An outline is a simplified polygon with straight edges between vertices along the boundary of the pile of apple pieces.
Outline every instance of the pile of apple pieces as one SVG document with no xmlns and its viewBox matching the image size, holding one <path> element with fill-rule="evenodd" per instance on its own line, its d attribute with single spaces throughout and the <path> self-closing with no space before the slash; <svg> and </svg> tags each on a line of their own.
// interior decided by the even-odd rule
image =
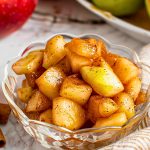
<svg viewBox="0 0 150 150">
<path fill-rule="evenodd" d="M 17 61 L 12 67 L 16 74 L 21 75 L 25 74 L 26 79 L 22 83 L 22 87 L 17 90 L 19 99 L 24 103 L 26 103 L 25 112 L 29 118 L 42 121 L 64 127 L 73 130 L 84 128 L 89 120 L 92 122 L 92 127 L 115 126 L 123 126 L 127 121 L 129 119 L 135 115 L 135 105 L 136 105 L 146 102 L 145 93 L 141 90 L 140 69 L 135 64 L 126 58 L 108 52 L 103 41 L 94 39 L 85 39 L 73 38 L 70 42 L 66 43 L 62 35 L 57 35 L 49 40 L 46 45 L 45 49 L 32 51 L 25 57 Z"/>
</svg>

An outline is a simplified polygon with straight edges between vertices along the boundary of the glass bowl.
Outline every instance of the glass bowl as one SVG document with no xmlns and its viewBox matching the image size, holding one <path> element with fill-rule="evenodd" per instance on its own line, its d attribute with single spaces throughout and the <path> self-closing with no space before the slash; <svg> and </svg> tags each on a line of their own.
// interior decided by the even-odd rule
<svg viewBox="0 0 150 150">
<path fill-rule="evenodd" d="M 51 124 L 29 119 L 22 110 L 23 110 L 24 106 L 17 98 L 16 89 L 21 86 L 21 81 L 25 77 L 21 75 L 19 76 L 14 73 L 11 67 L 14 62 L 15 62 L 23 56 L 24 56 L 29 52 L 38 49 L 44 48 L 45 44 L 43 43 L 35 43 L 28 46 L 18 57 L 13 59 L 6 64 L 5 69 L 5 75 L 4 79 L 2 83 L 2 88 L 5 96 L 16 118 L 20 123 L 26 131 L 29 134 L 36 140 L 42 144 L 45 147 L 53 149 L 87 149 L 85 150 L 96 149 L 105 146 L 122 138 L 126 136 L 137 129 L 140 123 L 144 118 L 148 111 L 150 104 L 149 100 L 150 98 L 150 89 L 148 84 L 142 82 L 142 89 L 147 92 L 147 102 L 144 103 L 136 107 L 136 115 L 129 120 L 124 126 L 120 127 L 114 126 L 98 128 L 89 128 L 72 131 L 68 130 L 68 129 Z M 138 56 L 135 51 L 127 47 L 113 44 L 108 41 L 102 37 L 97 35 L 89 34 L 78 36 L 67 34 L 60 34 L 68 41 L 75 37 L 86 38 L 93 38 L 100 39 L 104 41 L 108 50 L 112 52 L 128 58 L 140 67 L 143 73 L 143 68 Z M 145 65 L 144 70 L 149 71 L 149 67 Z M 143 82 L 143 76 L 141 72 L 141 78 Z"/>
</svg>

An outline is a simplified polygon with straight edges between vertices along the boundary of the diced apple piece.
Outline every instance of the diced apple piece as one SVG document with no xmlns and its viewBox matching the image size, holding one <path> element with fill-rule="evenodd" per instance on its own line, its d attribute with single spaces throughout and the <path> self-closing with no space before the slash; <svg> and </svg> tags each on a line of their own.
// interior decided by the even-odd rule
<svg viewBox="0 0 150 150">
<path fill-rule="evenodd" d="M 108 117 L 118 110 L 118 106 L 113 100 L 109 98 L 106 98 L 96 95 L 93 96 L 92 95 L 88 103 L 88 114 L 91 121 L 94 122 L 98 119 L 96 118 L 104 117 Z"/>
<path fill-rule="evenodd" d="M 107 63 L 112 67 L 116 62 L 119 57 L 120 59 L 120 56 L 112 53 L 108 53 L 107 56 L 106 54 L 104 58 Z"/>
<path fill-rule="evenodd" d="M 141 89 L 141 79 L 140 81 L 139 77 L 136 77 L 132 79 L 124 86 L 125 88 L 125 92 L 129 94 L 132 98 L 134 101 L 135 101 L 138 96 L 139 93 Z"/>
<path fill-rule="evenodd" d="M 39 91 L 38 90 L 34 92 L 34 93 L 28 102 L 26 109 L 26 112 L 38 112 L 43 111 L 47 109 L 51 106 L 51 101 L 43 94 Z"/>
<path fill-rule="evenodd" d="M 103 41 L 101 40 L 90 39 L 86 39 L 86 42 L 87 40 L 89 44 L 95 46 L 96 48 L 96 52 L 93 58 L 96 58 L 102 56 L 100 57 L 105 57 L 106 53 L 107 55 L 107 50 L 105 45 Z"/>
<path fill-rule="evenodd" d="M 109 64 L 102 58 L 104 57 L 100 57 L 93 59 L 92 67 L 93 66 L 98 66 L 99 67 L 108 68 L 108 69 L 113 71 Z"/>
<path fill-rule="evenodd" d="M 59 97 L 53 100 L 52 116 L 53 120 L 53 122 L 54 124 L 59 126 L 64 127 L 71 130 L 75 130 L 81 128 L 85 122 L 85 112 L 83 108 L 77 103 L 73 101 L 62 97 Z"/>
<path fill-rule="evenodd" d="M 109 117 L 110 116 L 117 111 L 119 107 L 118 106 L 112 99 L 108 98 L 102 98 L 100 99 L 99 108 L 99 112 L 102 118 L 103 117 Z"/>
<path fill-rule="evenodd" d="M 92 127 L 95 128 L 105 127 L 108 126 L 106 127 L 116 126 L 120 126 L 120 127 L 124 125 L 127 121 L 127 118 L 125 113 L 124 112 L 121 112 L 113 114 L 109 117 L 107 118 L 99 118 L 96 122 L 96 124 Z"/>
<path fill-rule="evenodd" d="M 100 118 L 99 107 L 100 99 L 103 97 L 99 95 L 94 95 L 92 96 L 91 96 L 89 100 L 87 105 L 88 115 L 89 119 L 94 123 L 96 122 L 97 118 Z"/>
<path fill-rule="evenodd" d="M 49 40 L 46 45 L 46 49 L 44 53 L 43 66 L 43 67 L 47 69 L 51 66 L 55 65 L 56 64 L 66 55 L 66 51 L 64 47 L 65 43 L 63 36 L 59 35 L 58 35 L 54 37 Z"/>
<path fill-rule="evenodd" d="M 63 72 L 68 75 L 69 74 L 71 73 L 71 68 L 68 58 L 66 56 L 56 64 L 55 67 L 57 67 L 61 69 L 62 69 Z"/>
<path fill-rule="evenodd" d="M 75 53 L 78 55 L 89 58 L 93 58 L 98 57 L 102 55 L 102 56 L 106 54 L 107 53 L 106 48 L 104 42 L 100 41 L 102 40 L 90 39 L 84 39 L 74 38 L 73 40 L 65 45 L 66 48 Z"/>
<path fill-rule="evenodd" d="M 56 67 L 51 67 L 45 71 L 36 81 L 36 83 L 38 86 L 40 91 L 45 95 L 52 100 L 54 98 L 58 96 L 59 96 L 59 90 L 62 83 L 65 77 L 65 75 L 61 69 Z"/>
<path fill-rule="evenodd" d="M 52 123 L 52 111 L 53 110 L 49 109 L 45 111 L 40 114 L 39 119 L 40 121 L 48 123 Z"/>
<path fill-rule="evenodd" d="M 97 55 L 96 53 L 97 57 L 102 56 L 100 57 L 105 57 L 107 54 L 108 53 L 105 45 L 103 41 L 102 40 L 98 40 L 97 43 Z M 100 55 L 99 56 L 99 54 L 100 54 Z"/>
<path fill-rule="evenodd" d="M 95 92 L 103 96 L 108 97 L 112 97 L 118 93 L 119 93 L 124 90 L 124 88 L 122 84 L 118 78 L 109 67 L 99 67 L 91 66 L 93 67 L 87 66 L 83 66 L 80 71 L 83 79 L 93 88 Z"/>
<path fill-rule="evenodd" d="M 24 79 L 22 82 L 22 86 L 23 88 L 30 87 L 29 83 L 28 83 L 27 79 Z"/>
<path fill-rule="evenodd" d="M 27 103 L 31 97 L 33 93 L 33 91 L 31 87 L 25 87 L 17 89 L 17 93 L 19 100 L 20 100 L 24 103 Z"/>
<path fill-rule="evenodd" d="M 31 73 L 25 74 L 27 80 L 29 85 L 33 88 L 35 88 L 36 84 L 35 82 L 37 78 L 38 78 L 44 73 L 45 69 L 42 67 L 41 67 L 36 71 Z"/>
<path fill-rule="evenodd" d="M 115 73 L 119 78 L 123 84 L 125 84 L 131 80 L 133 78 L 139 75 L 139 68 L 137 66 L 127 59 L 122 57 L 123 58 L 118 58 L 114 65 L 112 66 L 113 70 Z"/>
<path fill-rule="evenodd" d="M 61 87 L 60 94 L 61 96 L 72 100 L 78 103 L 78 104 L 82 105 L 86 104 L 86 103 L 88 100 L 92 92 L 92 88 L 83 81 L 79 79 L 76 75 L 71 75 L 73 76 L 68 76 L 63 82 L 62 86 Z"/>
<path fill-rule="evenodd" d="M 37 51 L 35 52 L 31 52 L 25 57 L 20 59 L 15 63 L 13 64 L 12 68 L 16 74 L 20 75 L 23 74 L 31 73 L 35 71 L 42 65 L 43 57 L 43 52 L 41 51 Z"/>
<path fill-rule="evenodd" d="M 86 42 L 90 45 L 96 46 L 97 44 L 97 40 L 93 38 L 88 38 L 90 39 L 74 39 L 75 42 L 75 40 L 78 41 L 76 40 L 80 41 L 84 41 L 86 44 Z"/>
<path fill-rule="evenodd" d="M 134 101 L 133 100 L 130 96 L 130 95 L 124 92 L 120 93 L 114 97 L 114 101 L 118 104 L 119 107 L 118 112 L 125 112 L 128 119 L 129 119 L 135 115 Z"/>
<path fill-rule="evenodd" d="M 138 96 L 135 102 L 136 106 L 137 105 L 141 104 L 147 101 L 146 94 L 146 92 L 142 91 L 141 91 Z"/>
<path fill-rule="evenodd" d="M 88 58 L 81 56 L 78 55 L 73 52 L 70 52 L 68 49 L 67 54 L 67 56 L 70 64 L 71 66 L 72 72 L 75 73 L 79 73 L 80 72 L 80 68 L 84 66 L 90 66 L 92 64 L 92 60 Z"/>
<path fill-rule="evenodd" d="M 87 41 L 83 39 L 75 38 L 73 39 L 72 40 L 72 41 L 66 44 L 65 47 L 69 49 L 71 51 L 77 54 L 78 55 L 89 58 L 93 58 L 95 54 L 97 49 L 96 48 L 96 44 L 92 42 L 93 43 L 90 43 Z"/>
</svg>

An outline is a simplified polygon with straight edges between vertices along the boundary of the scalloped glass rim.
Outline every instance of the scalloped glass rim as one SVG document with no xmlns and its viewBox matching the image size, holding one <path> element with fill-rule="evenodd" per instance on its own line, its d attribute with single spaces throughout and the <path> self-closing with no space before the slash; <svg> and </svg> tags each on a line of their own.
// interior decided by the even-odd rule
<svg viewBox="0 0 150 150">
<path fill-rule="evenodd" d="M 114 130 L 112 129 L 118 130 L 126 126 L 134 121 L 138 117 L 142 116 L 148 109 L 149 106 L 150 108 L 150 102 L 145 102 L 142 107 L 143 109 L 143 111 L 140 111 L 134 116 L 130 119 L 129 119 L 125 125 L 121 127 L 115 126 L 106 127 L 96 128 L 89 128 L 81 129 L 73 131 L 70 130 L 63 127 L 62 127 L 47 123 L 29 119 L 23 112 L 15 103 L 7 93 L 6 88 L 9 88 L 9 86 L 6 87 L 7 83 L 8 71 L 7 72 L 9 64 L 9 63 L 15 59 L 18 59 L 25 55 L 32 47 L 37 46 L 43 46 L 46 44 L 42 43 L 34 43 L 32 44 L 31 44 L 23 51 L 19 54 L 19 56 L 7 62 L 6 66 L 5 67 L 4 78 L 2 82 L 2 89 L 6 98 L 9 102 L 16 110 L 25 120 L 24 120 L 26 125 L 29 125 L 30 123 L 34 123 L 58 130 L 62 132 L 68 132 L 66 133 L 76 134 L 88 132 L 108 130 Z M 94 34 L 83 34 L 78 36 L 70 34 L 63 33 L 59 33 L 59 35 L 60 35 L 64 36 L 65 39 L 78 38 L 93 38 L 100 39 L 104 41 L 108 49 L 111 48 L 116 49 L 114 48 L 123 49 L 129 51 L 133 54 L 134 58 L 135 59 L 138 66 L 141 67 L 142 67 L 143 64 L 141 63 L 139 58 L 136 52 L 133 50 L 125 46 L 113 44 L 101 36 Z M 147 67 L 147 71 L 150 71 L 150 67 L 148 66 L 144 66 Z M 57 35 L 58 35 L 58 34 L 54 34 L 56 35 L 51 36 L 51 38 Z"/>
</svg>

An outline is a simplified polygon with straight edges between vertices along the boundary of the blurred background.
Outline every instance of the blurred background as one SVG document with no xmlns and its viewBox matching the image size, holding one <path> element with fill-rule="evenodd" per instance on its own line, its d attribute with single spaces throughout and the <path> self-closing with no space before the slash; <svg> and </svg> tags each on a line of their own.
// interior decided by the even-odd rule
<svg viewBox="0 0 150 150">
<path fill-rule="evenodd" d="M 0 3 L 0 37 L 1 39 L 9 35 L 20 28 L 31 17 L 31 19 L 43 20 L 44 21 L 49 20 L 50 22 L 55 21 L 68 21 L 86 23 L 99 23 L 101 19 L 92 14 L 87 12 L 83 7 L 76 3 L 78 2 L 83 5 L 86 6 L 88 2 L 92 4 L 93 5 L 91 9 L 89 10 L 96 9 L 103 10 L 108 12 L 115 16 L 116 16 L 134 25 L 138 26 L 147 30 L 150 30 L 150 21 L 149 17 L 150 13 L 150 1 L 148 0 L 122 0 L 118 1 L 112 0 L 77 0 L 1 0 Z"/>
<path fill-rule="evenodd" d="M 16 55 L 22 50 L 30 43 L 35 41 L 40 40 L 44 41 L 53 34 L 60 32 L 64 32 L 76 34 L 90 33 L 94 33 L 99 34 L 119 44 L 123 44 L 128 46 L 137 50 L 141 48 L 142 42 L 138 41 L 138 42 L 134 39 L 130 38 L 115 28 L 109 25 L 102 19 L 89 11 L 82 6 L 75 0 L 0 0 L 0 48 L 8 52 L 3 54 L 3 63 L 1 58 L 0 60 L 0 64 L 4 63 L 11 58 Z M 93 0 L 89 2 L 92 3 L 94 7 L 99 8 L 103 10 L 107 10 L 116 16 L 123 17 L 123 19 L 127 19 L 132 22 L 135 19 L 134 23 L 139 24 L 145 17 L 147 21 L 143 20 L 145 22 L 139 25 L 144 26 L 146 29 L 150 27 L 150 20 L 147 15 L 145 7 L 144 0 L 131 0 L 129 4 L 129 0 L 121 0 L 119 4 L 115 4 L 115 0 L 112 0 L 113 4 L 109 4 L 109 0 L 107 0 L 104 4 L 104 0 Z M 118 9 L 116 14 L 113 10 L 120 7 L 121 11 Z M 137 15 L 141 14 L 145 13 L 141 18 L 141 16 L 137 19 Z M 139 11 L 137 10 L 144 7 L 144 11 Z M 131 11 L 125 11 L 129 9 Z M 98 4 L 103 4 L 102 6 Z M 132 3 L 132 8 L 130 8 Z"/>
</svg>

